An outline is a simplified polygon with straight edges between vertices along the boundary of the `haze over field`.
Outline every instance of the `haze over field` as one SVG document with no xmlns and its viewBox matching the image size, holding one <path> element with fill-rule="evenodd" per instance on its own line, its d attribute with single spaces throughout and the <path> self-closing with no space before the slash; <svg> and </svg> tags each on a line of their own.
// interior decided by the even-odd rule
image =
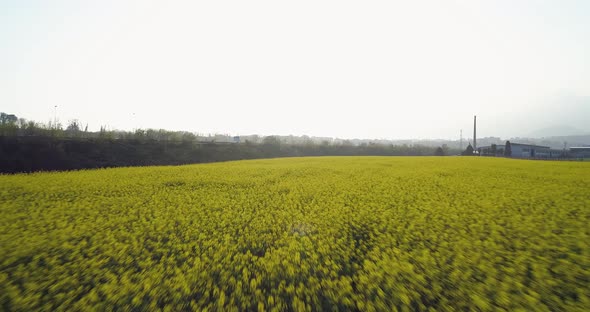
<svg viewBox="0 0 590 312">
<path fill-rule="evenodd" d="M 289 3 L 272 1 L 157 2 L 153 1 L 9 1 L 0 3 L 0 110 L 34 120 L 47 121 L 53 118 L 56 104 L 58 117 L 63 123 L 76 118 L 96 131 L 102 124 L 116 129 L 159 128 L 207 133 L 305 135 L 347 138 L 457 138 L 461 128 L 470 136 L 472 115 L 479 115 L 479 136 L 511 137 L 543 132 L 543 136 L 590 133 L 590 1 L 374 1 L 370 2 L 336 1 L 298 1 Z"/>
</svg>

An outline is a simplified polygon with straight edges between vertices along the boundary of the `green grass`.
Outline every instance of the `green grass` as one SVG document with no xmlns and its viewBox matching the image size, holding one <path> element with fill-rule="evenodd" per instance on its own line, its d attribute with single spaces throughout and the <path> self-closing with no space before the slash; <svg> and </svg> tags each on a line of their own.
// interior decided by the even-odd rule
<svg viewBox="0 0 590 312">
<path fill-rule="evenodd" d="M 493 310 L 588 311 L 590 275 L 589 225 L 590 209 L 590 164 L 586 162 L 562 162 L 460 157 L 323 157 L 243 161 L 173 167 L 148 167 L 0 176 L 0 310 L 237 310 L 429 310 Z"/>
</svg>

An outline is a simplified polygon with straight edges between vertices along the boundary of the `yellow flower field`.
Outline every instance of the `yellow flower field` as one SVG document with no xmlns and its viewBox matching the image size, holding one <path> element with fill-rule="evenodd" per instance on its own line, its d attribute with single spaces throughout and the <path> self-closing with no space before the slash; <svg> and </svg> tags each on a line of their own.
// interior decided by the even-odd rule
<svg viewBox="0 0 590 312">
<path fill-rule="evenodd" d="M 465 310 L 590 311 L 590 162 L 562 162 L 463 157 L 319 157 L 244 161 L 172 167 L 141 167 L 0 176 L 0 311 L 158 310 L 301 311 L 332 310 L 389 311 Z"/>
</svg>

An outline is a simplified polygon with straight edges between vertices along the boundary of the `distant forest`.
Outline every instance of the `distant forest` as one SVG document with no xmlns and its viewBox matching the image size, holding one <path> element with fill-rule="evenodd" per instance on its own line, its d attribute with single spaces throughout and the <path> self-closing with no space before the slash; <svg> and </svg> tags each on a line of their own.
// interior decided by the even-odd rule
<svg viewBox="0 0 590 312">
<path fill-rule="evenodd" d="M 75 120 L 70 121 L 65 127 L 58 122 L 41 123 L 24 119 L 11 114 L 0 113 L 0 172 L 7 173 L 66 170 L 128 166 L 175 165 L 262 158 L 313 156 L 439 156 L 459 154 L 461 150 L 449 148 L 445 145 L 437 147 L 414 144 L 399 145 L 368 142 L 357 143 L 346 140 L 316 140 L 306 137 L 300 137 L 296 140 L 277 136 L 257 136 L 233 137 L 224 135 L 202 136 L 190 132 L 147 129 L 138 129 L 132 132 L 109 130 L 104 126 L 97 132 L 92 132 Z"/>
</svg>

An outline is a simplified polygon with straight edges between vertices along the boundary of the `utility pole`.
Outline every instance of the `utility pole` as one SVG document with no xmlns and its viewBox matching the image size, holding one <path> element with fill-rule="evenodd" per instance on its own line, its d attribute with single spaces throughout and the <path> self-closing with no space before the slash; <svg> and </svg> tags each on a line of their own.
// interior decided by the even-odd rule
<svg viewBox="0 0 590 312">
<path fill-rule="evenodd" d="M 57 105 L 55 105 L 54 108 L 54 126 L 57 131 Z"/>
<path fill-rule="evenodd" d="M 477 119 L 476 121 L 476 117 L 474 114 L 474 122 L 473 139 L 473 143 L 474 141 L 473 145 L 474 151 L 477 151 L 476 136 L 476 125 Z"/>
<path fill-rule="evenodd" d="M 463 144 L 462 129 L 460 131 L 460 150 L 463 151 L 462 147 L 463 145 L 461 144 Z"/>
</svg>

